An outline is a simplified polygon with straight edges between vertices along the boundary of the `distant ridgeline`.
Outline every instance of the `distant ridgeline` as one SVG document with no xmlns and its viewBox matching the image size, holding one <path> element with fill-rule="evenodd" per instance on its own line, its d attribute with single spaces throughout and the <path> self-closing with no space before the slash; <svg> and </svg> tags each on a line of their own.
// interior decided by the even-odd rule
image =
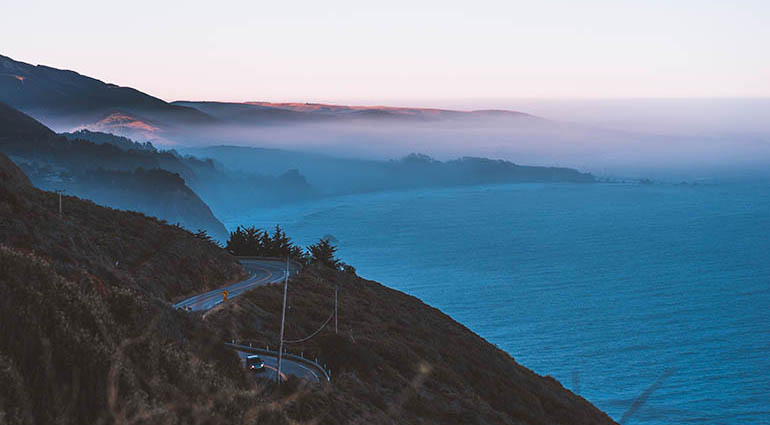
<svg viewBox="0 0 770 425">
<path fill-rule="evenodd" d="M 596 181 L 593 175 L 569 168 L 557 167 L 523 166 L 508 161 L 483 158 L 467 157 L 449 161 L 439 161 L 422 154 L 411 154 L 401 159 L 388 161 L 339 158 L 313 153 L 288 151 L 276 149 L 229 146 L 213 146 L 204 148 L 190 149 L 186 152 L 203 157 L 212 158 L 228 168 L 242 172 L 257 169 L 265 173 L 275 173 L 287 169 L 297 169 L 313 186 L 328 195 L 372 192 L 376 191 L 464 185 L 504 183 L 549 182 L 590 183 Z"/>
</svg>

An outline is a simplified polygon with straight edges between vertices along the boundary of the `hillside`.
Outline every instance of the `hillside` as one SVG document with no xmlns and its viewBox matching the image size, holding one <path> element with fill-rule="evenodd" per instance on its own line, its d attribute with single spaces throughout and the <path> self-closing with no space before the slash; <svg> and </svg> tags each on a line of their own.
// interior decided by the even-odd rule
<svg viewBox="0 0 770 425">
<path fill-rule="evenodd" d="M 128 114 L 143 117 L 147 126 L 165 128 L 177 125 L 208 124 L 215 122 L 213 118 L 195 109 L 174 105 L 129 87 L 121 87 L 73 72 L 40 65 L 35 66 L 0 55 L 0 101 L 19 109 L 54 127 L 72 128 L 88 123 Z"/>
<path fill-rule="evenodd" d="M 169 300 L 241 279 L 245 272 L 228 253 L 186 231 L 133 212 L 120 212 L 66 195 L 63 200 L 66 212 L 62 218 L 57 215 L 57 195 L 33 188 L 22 172 L 5 156 L 0 153 L 0 386 L 0 423 L 46 424 L 190 422 L 191 418 L 217 422 L 237 420 L 240 414 L 239 402 L 252 388 L 240 371 L 236 359 L 221 350 L 219 340 L 202 323 L 170 308 Z"/>
<path fill-rule="evenodd" d="M 0 151 L 10 155 L 25 171 L 37 187 L 49 190 L 64 189 L 68 193 L 90 199 L 98 203 L 121 209 L 134 210 L 158 217 L 172 223 L 178 223 L 192 231 L 205 230 L 218 240 L 226 240 L 227 232 L 223 224 L 217 220 L 207 205 L 187 185 L 184 178 L 193 178 L 196 174 L 190 165 L 213 169 L 213 164 L 192 160 L 185 163 L 171 153 L 136 149 L 124 150 L 109 143 L 99 144 L 80 139 L 70 139 L 56 134 L 32 118 L 0 102 Z"/>
<path fill-rule="evenodd" d="M 33 188 L 19 168 L 0 153 L 0 386 L 0 420 L 11 423 L 233 423 L 281 424 L 296 423 L 343 424 L 347 423 L 612 424 L 608 417 L 551 378 L 543 378 L 516 364 L 512 358 L 438 311 L 411 297 L 349 273 L 311 266 L 291 281 L 287 338 L 296 338 L 311 333 L 333 308 L 333 285 L 340 287 L 340 335 L 334 335 L 329 328 L 303 345 L 292 345 L 292 350 L 318 356 L 333 369 L 333 383 L 324 387 L 305 386 L 292 380 L 280 389 L 250 378 L 240 367 L 236 356 L 220 344 L 227 338 L 248 339 L 275 346 L 279 322 L 281 287 L 261 287 L 202 316 L 172 310 L 170 301 L 243 278 L 244 272 L 231 256 L 218 247 L 183 230 L 137 213 L 117 211 L 72 197 L 65 197 L 66 215 L 58 217 L 56 195 Z"/>
<path fill-rule="evenodd" d="M 275 423 L 291 423 L 313 421 L 323 424 L 420 424 L 431 423 L 466 424 L 613 424 L 612 420 L 585 400 L 567 390 L 553 378 L 539 376 L 517 363 L 508 355 L 441 312 L 408 295 L 346 272 L 310 267 L 289 283 L 286 340 L 299 339 L 312 334 L 334 309 L 334 287 L 339 287 L 339 334 L 334 334 L 334 321 L 309 342 L 288 345 L 290 351 L 318 358 L 332 369 L 333 391 L 307 389 L 275 419 Z M 258 288 L 207 314 L 206 319 L 213 328 L 223 329 L 222 338 L 254 342 L 256 346 L 275 345 L 279 335 L 282 285 Z"/>
</svg>

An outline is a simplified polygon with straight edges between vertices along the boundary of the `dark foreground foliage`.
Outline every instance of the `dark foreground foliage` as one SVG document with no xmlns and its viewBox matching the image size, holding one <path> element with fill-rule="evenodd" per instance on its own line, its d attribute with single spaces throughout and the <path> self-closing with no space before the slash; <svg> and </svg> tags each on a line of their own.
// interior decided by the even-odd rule
<svg viewBox="0 0 770 425">
<path fill-rule="evenodd" d="M 308 252 L 311 264 L 318 264 L 333 269 L 338 269 L 343 266 L 343 262 L 335 257 L 337 249 L 329 240 L 324 238 L 317 243 L 309 246 L 308 248 Z"/>
<path fill-rule="evenodd" d="M 199 319 L 173 310 L 167 300 L 209 289 L 243 277 L 243 271 L 231 256 L 210 242 L 203 241 L 186 231 L 139 214 L 111 210 L 71 197 L 64 197 L 65 215 L 59 217 L 57 195 L 32 188 L 24 174 L 0 153 L 0 389 L 0 424 L 180 423 L 241 421 L 247 406 L 260 399 L 240 369 L 237 359 L 222 348 L 221 341 Z"/>
</svg>

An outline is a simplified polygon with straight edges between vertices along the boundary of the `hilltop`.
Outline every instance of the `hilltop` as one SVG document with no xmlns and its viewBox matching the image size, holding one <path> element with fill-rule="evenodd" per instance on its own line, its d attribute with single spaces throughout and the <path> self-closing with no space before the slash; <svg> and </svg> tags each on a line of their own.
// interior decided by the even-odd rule
<svg viewBox="0 0 770 425">
<path fill-rule="evenodd" d="M 309 103 L 241 102 L 243 103 L 201 101 L 174 101 L 173 105 L 182 106 L 197 109 L 224 122 L 258 125 L 268 125 L 288 123 L 294 124 L 351 121 L 371 121 L 384 120 L 388 122 L 402 120 L 408 122 L 477 119 L 486 118 L 536 120 L 543 119 L 518 111 L 490 110 L 463 111 L 444 109 L 383 106 L 368 106 Z"/>
</svg>

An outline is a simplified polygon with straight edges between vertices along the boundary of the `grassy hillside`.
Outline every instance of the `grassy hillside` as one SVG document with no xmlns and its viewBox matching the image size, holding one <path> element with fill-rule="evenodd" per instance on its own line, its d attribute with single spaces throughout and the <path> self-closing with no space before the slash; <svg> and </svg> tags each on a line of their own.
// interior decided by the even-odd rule
<svg viewBox="0 0 770 425">
<path fill-rule="evenodd" d="M 314 421 L 318 423 L 403 424 L 441 423 L 454 424 L 614 424 L 609 417 L 550 377 L 541 377 L 517 363 L 511 357 L 438 310 L 413 297 L 348 273 L 316 268 L 308 268 L 289 285 L 286 340 L 300 339 L 314 332 L 328 317 L 334 306 L 334 287 L 339 286 L 339 334 L 334 333 L 333 321 L 316 337 L 305 343 L 288 345 L 292 351 L 319 358 L 332 369 L 333 391 L 308 389 L 272 420 L 276 423 Z M 278 339 L 283 287 L 277 285 L 257 289 L 206 315 L 206 319 L 215 328 L 224 330 L 223 338 L 255 341 L 259 345 L 276 346 Z"/>
<path fill-rule="evenodd" d="M 217 422 L 238 420 L 242 414 L 238 394 L 249 394 L 252 385 L 245 380 L 236 359 L 221 348 L 220 340 L 201 322 L 171 308 L 168 301 L 243 278 L 244 272 L 230 255 L 184 230 L 136 213 L 117 211 L 72 197 L 64 197 L 65 214 L 59 218 L 57 195 L 34 189 L 21 171 L 0 153 L 0 387 L 0 423 L 127 423 L 138 418 L 137 423 L 191 423 L 193 418 Z"/>
</svg>

